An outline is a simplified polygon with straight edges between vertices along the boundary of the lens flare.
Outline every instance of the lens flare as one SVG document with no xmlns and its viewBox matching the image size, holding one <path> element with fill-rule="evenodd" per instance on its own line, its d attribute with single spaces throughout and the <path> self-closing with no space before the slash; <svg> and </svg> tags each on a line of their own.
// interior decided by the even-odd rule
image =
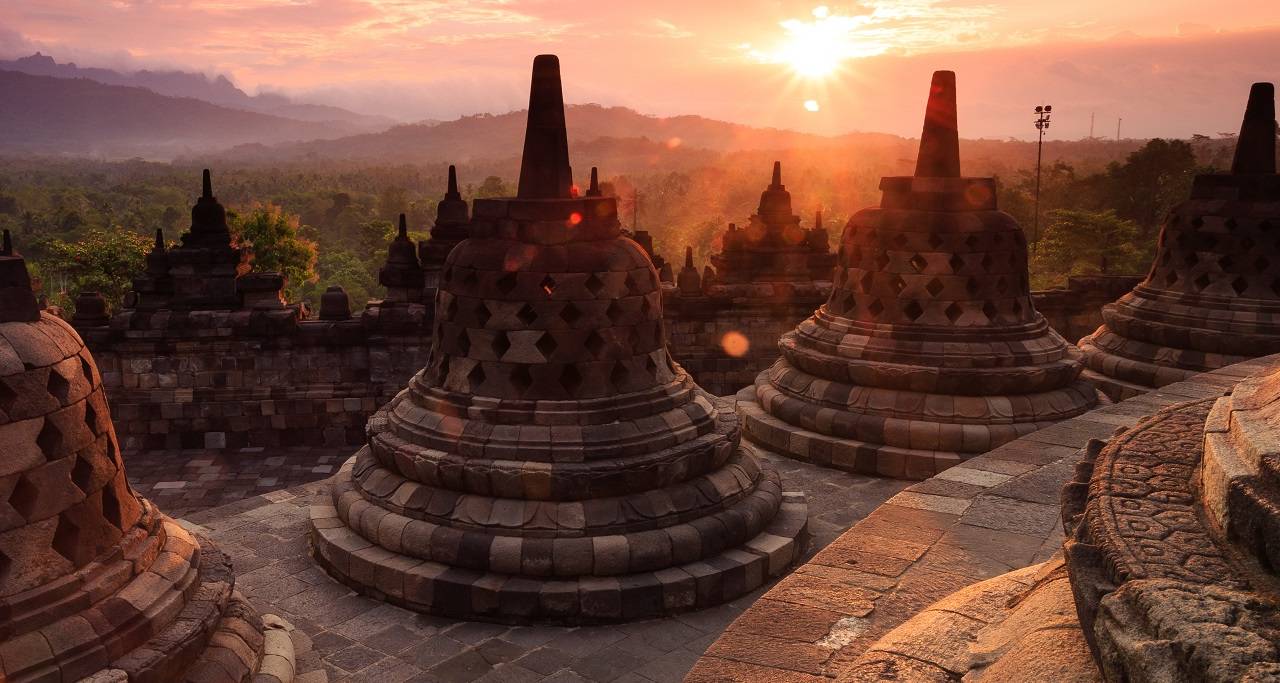
<svg viewBox="0 0 1280 683">
<path fill-rule="evenodd" d="M 804 101 L 803 105 L 805 110 L 811 112 L 817 112 L 821 109 L 819 104 L 816 100 L 810 99 Z"/>
<path fill-rule="evenodd" d="M 731 357 L 738 358 L 743 357 L 748 351 L 750 347 L 750 340 L 743 334 L 736 331 L 730 331 L 723 335 L 721 342 L 722 348 L 727 355 Z"/>
</svg>

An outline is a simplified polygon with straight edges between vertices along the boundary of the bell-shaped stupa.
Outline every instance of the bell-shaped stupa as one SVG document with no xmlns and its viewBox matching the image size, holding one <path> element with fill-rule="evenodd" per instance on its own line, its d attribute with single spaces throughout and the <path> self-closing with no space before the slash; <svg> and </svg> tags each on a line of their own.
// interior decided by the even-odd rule
<svg viewBox="0 0 1280 683">
<path fill-rule="evenodd" d="M 38 308 L 23 259 L 14 252 L 6 230 L 0 256 L 0 442 L 5 450 L 0 462 L 0 680 L 15 683 L 30 681 L 221 681 L 232 682 L 292 680 L 292 646 L 283 630 L 264 637 L 262 620 L 235 590 L 230 560 L 206 539 L 191 534 L 129 487 L 99 371 L 78 334 L 60 319 Z"/>
<path fill-rule="evenodd" d="M 1029 291 L 1026 246 L 1021 229 L 1009 215 L 997 210 L 994 179 L 960 177 L 954 73 L 940 70 L 933 76 L 915 176 L 882 178 L 882 205 L 858 212 L 843 230 L 830 298 L 816 313 L 779 341 L 782 357 L 739 395 L 746 436 L 755 443 L 794 458 L 861 473 L 922 479 L 1050 423 L 1084 413 L 1098 402 L 1095 390 L 1081 378 L 1080 353 L 1050 328 L 1033 306 Z"/>
<path fill-rule="evenodd" d="M 1280 352 L 1280 176 L 1276 172 L 1276 126 L 1273 84 L 1259 82 L 1252 87 L 1230 174 L 1204 174 L 1195 178 L 1190 199 L 1176 206 L 1166 219 L 1158 239 L 1155 260 L 1146 279 L 1131 292 L 1103 309 L 1104 325 L 1078 343 L 1085 353 L 1088 377 L 1112 398 L 1122 399 L 1253 357 Z"/>
<path fill-rule="evenodd" d="M 429 239 L 419 243 L 418 254 L 425 277 L 426 296 L 424 300 L 429 303 L 439 285 L 439 278 L 447 256 L 456 245 L 468 237 L 469 213 L 467 203 L 463 200 L 459 191 L 455 166 L 450 165 L 448 169 L 447 192 L 437 205 L 436 219 L 430 231 Z"/>
<path fill-rule="evenodd" d="M 398 223 L 397 234 L 389 244 L 386 261 L 379 271 L 379 283 L 385 287 L 387 294 L 385 301 L 395 303 L 422 303 L 423 299 L 425 278 L 423 269 L 420 264 L 414 243 L 408 236 L 406 214 L 400 213 Z"/>
<path fill-rule="evenodd" d="M 826 232 L 819 219 L 813 228 L 807 230 L 801 227 L 800 217 L 793 213 L 791 194 L 782 182 L 781 162 L 774 161 L 771 182 L 762 193 L 758 207 L 745 228 L 739 229 L 733 223 L 721 237 L 721 251 L 711 256 L 718 280 L 728 284 L 771 282 L 811 282 L 829 279 L 836 257 L 830 251 Z"/>
<path fill-rule="evenodd" d="M 165 251 L 161 234 L 157 233 L 157 244 L 148 260 L 147 276 L 156 289 L 140 293 L 139 306 L 147 309 L 160 308 L 179 310 L 232 309 L 240 307 L 241 302 L 237 287 L 238 278 L 249 271 L 247 250 L 233 245 L 225 209 L 213 194 L 210 171 L 205 169 L 202 175 L 202 193 L 191 209 L 191 228 L 182 235 L 180 245 Z"/>
<path fill-rule="evenodd" d="M 659 276 L 640 245 L 622 236 L 613 197 L 578 197 L 570 173 L 558 59 L 546 54 L 535 59 L 519 191 L 514 198 L 475 200 L 469 238 L 453 249 L 446 261 L 435 305 L 432 357 L 406 389 L 369 419 L 368 442 L 334 478 L 330 497 L 311 508 L 315 557 L 331 574 L 361 592 L 421 611 L 485 620 L 588 622 L 649 617 L 716 604 L 746 593 L 787 569 L 802 548 L 807 516 L 802 497 L 783 494 L 778 474 L 739 446 L 735 413 L 699 388 L 667 353 Z"/>
</svg>

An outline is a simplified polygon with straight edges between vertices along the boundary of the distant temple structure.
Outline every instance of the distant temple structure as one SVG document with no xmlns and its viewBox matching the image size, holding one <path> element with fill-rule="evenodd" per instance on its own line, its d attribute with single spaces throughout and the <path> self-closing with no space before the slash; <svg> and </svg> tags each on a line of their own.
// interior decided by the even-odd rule
<svg viewBox="0 0 1280 683">
<path fill-rule="evenodd" d="M 1089 377 L 1114 399 L 1127 398 L 1211 370 L 1280 350 L 1280 176 L 1276 172 L 1276 126 L 1273 84 L 1260 82 L 1252 86 L 1230 173 L 1196 176 L 1190 199 L 1174 208 L 1161 229 L 1154 262 L 1145 280 L 1118 301 L 1103 308 L 1103 325 L 1078 343 L 1085 353 Z"/>
<path fill-rule="evenodd" d="M 447 255 L 462 241 L 468 237 L 469 210 L 458 189 L 456 166 L 450 165 L 448 169 L 447 192 L 437 205 L 436 219 L 431 229 L 429 239 L 418 244 L 419 259 L 425 274 L 425 285 L 424 300 L 429 304 L 433 299 L 440 282 L 440 277 Z"/>
<path fill-rule="evenodd" d="M 230 560 L 206 539 L 189 532 L 131 489 L 109 412 L 101 374 L 77 333 L 58 317 L 38 309 L 24 260 L 14 251 L 6 229 L 0 249 L 0 440 L 6 452 L 0 467 L 0 488 L 6 498 L 0 516 L 0 681 L 164 681 L 202 683 L 287 683 L 293 678 L 293 644 L 279 619 L 264 621 L 236 590 Z M 196 235 L 178 262 L 211 265 L 222 275 L 234 273 L 235 255 L 200 245 Z M 197 288 L 185 271 L 177 283 L 186 301 L 222 301 L 234 294 L 234 276 Z M 199 218 L 218 218 L 217 209 L 207 201 L 199 206 Z M 215 219 L 201 227 L 218 227 Z"/>
<path fill-rule="evenodd" d="M 833 288 L 827 303 L 778 342 L 783 357 L 738 395 L 747 438 L 775 452 L 809 462 L 867 474 L 920 480 L 1025 434 L 1085 412 L 1098 403 L 1095 389 L 1081 378 L 1080 352 L 1052 330 L 1034 307 L 1028 285 L 1027 250 L 1021 229 L 1008 214 L 997 210 L 994 180 L 960 176 L 954 73 L 935 72 L 927 107 L 915 176 L 882 179 L 882 205 L 856 213 L 843 232 Z"/>
<path fill-rule="evenodd" d="M 214 196 L 209 171 L 204 171 L 201 194 L 192 209 L 192 224 L 177 246 L 167 249 L 161 232 L 121 309 L 108 319 L 106 303 L 98 293 L 82 293 L 73 322 L 101 363 L 103 384 L 110 393 L 122 444 L 128 449 L 208 448 L 213 449 L 299 445 L 345 444 L 362 439 L 364 421 L 426 357 L 428 309 L 423 303 L 423 272 L 402 224 L 379 276 L 389 295 L 354 319 L 346 292 L 333 287 L 322 296 L 318 319 L 308 319 L 304 306 L 282 301 L 283 278 L 280 274 L 250 272 L 250 250 L 233 245 L 225 210 Z"/>
<path fill-rule="evenodd" d="M 761 195 L 759 206 L 743 230 L 732 223 L 721 237 L 722 251 L 711 256 L 717 279 L 726 284 L 761 282 L 810 282 L 830 279 L 836 256 L 830 251 L 828 234 L 821 224 L 821 212 L 811 229 L 801 228 L 799 217 L 793 214 L 791 196 L 781 181 L 781 162 L 774 162 L 771 183 Z"/>
<path fill-rule="evenodd" d="M 658 274 L 641 246 L 622 236 L 613 197 L 573 195 L 558 59 L 544 54 L 534 60 L 526 134 L 517 197 L 475 200 L 469 238 L 449 253 L 437 295 L 431 358 L 398 395 L 369 419 L 367 442 L 332 479 L 330 498 L 312 505 L 311 534 L 315 557 L 328 572 L 356 590 L 412 609 L 460 618 L 502 621 L 602 622 L 648 618 L 730 601 L 784 572 L 803 550 L 808 512 L 801 495 L 783 493 L 777 472 L 739 446 L 737 420 L 729 404 L 708 396 L 668 354 Z"/>
</svg>

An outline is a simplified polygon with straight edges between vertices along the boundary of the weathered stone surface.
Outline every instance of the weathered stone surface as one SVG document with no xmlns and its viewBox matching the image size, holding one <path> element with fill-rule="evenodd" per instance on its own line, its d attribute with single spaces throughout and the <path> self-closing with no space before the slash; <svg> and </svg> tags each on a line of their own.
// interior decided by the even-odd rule
<svg viewBox="0 0 1280 683">
<path fill-rule="evenodd" d="M 1276 524 L 1275 479 L 1268 471 L 1268 452 L 1275 450 L 1276 421 L 1267 418 L 1280 391 L 1280 375 L 1273 372 L 1238 384 L 1239 395 L 1188 402 L 1161 411 L 1113 439 L 1105 448 L 1094 448 L 1076 469 L 1076 480 L 1064 489 L 1063 521 L 1069 533 L 1066 554 L 1083 634 L 1107 680 L 1266 680 L 1280 672 L 1275 606 L 1268 532 Z"/>
</svg>

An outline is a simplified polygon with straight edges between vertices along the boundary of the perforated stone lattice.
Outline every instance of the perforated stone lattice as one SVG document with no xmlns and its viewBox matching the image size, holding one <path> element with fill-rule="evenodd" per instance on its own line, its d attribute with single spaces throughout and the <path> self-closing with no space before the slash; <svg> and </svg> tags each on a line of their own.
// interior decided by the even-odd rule
<svg viewBox="0 0 1280 683">
<path fill-rule="evenodd" d="M 1271 161 L 1245 172 L 1196 176 L 1190 199 L 1173 208 L 1162 226 L 1153 263 L 1146 279 L 1134 290 L 1103 310 L 1104 325 L 1080 341 L 1093 380 L 1113 398 L 1122 399 L 1193 375 L 1280 350 L 1280 231 L 1280 180 Z M 1261 162 L 1274 155 L 1273 91 L 1267 83 L 1254 85 L 1242 130 L 1253 130 L 1237 139 L 1237 156 L 1255 156 Z"/>
<path fill-rule="evenodd" d="M 632 265 L 622 270 L 554 273 L 487 271 L 454 264 L 445 269 L 437 308 L 441 343 L 428 369 L 437 382 L 454 389 L 465 383 L 469 392 L 521 398 L 581 398 L 634 390 L 663 381 L 665 364 L 652 356 L 665 354 L 663 323 L 654 302 L 662 294 L 653 271 Z M 586 376 L 607 381 L 593 386 L 583 382 Z"/>
<path fill-rule="evenodd" d="M 1076 352 L 1046 324 L 1031 302 L 1025 238 L 1013 218 L 996 209 L 993 180 L 959 177 L 958 146 L 930 136 L 942 130 L 942 139 L 954 134 L 954 74 L 937 72 L 934 79 L 926 121 L 919 168 L 930 174 L 949 168 L 948 174 L 884 178 L 881 205 L 855 213 L 841 235 L 833 289 L 827 303 L 778 342 L 783 357 L 738 396 L 755 404 L 743 410 L 745 434 L 757 443 L 796 458 L 858 472 L 916 479 L 928 477 L 963 460 L 1056 421 L 1078 415 L 1097 403 L 1096 392 L 1078 377 L 1082 369 Z"/>
</svg>

